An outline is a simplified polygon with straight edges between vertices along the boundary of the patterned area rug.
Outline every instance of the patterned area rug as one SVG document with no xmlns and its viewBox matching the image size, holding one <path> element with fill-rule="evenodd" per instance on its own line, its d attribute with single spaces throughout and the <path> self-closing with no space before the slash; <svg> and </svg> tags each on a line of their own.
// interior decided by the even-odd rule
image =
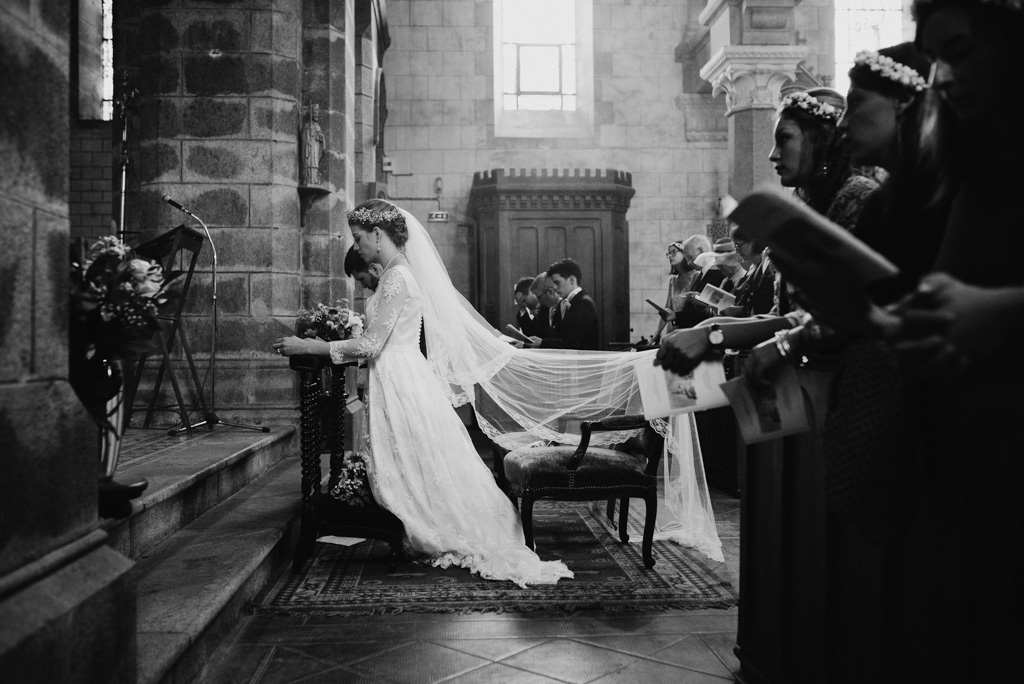
<svg viewBox="0 0 1024 684">
<path fill-rule="evenodd" d="M 697 552 L 669 542 L 654 542 L 655 567 L 649 571 L 643 567 L 639 543 L 621 544 L 601 509 L 606 504 L 539 501 L 534 508 L 535 537 L 542 559 L 563 559 L 575 573 L 575 579 L 523 589 L 511 582 L 485 581 L 461 568 L 442 569 L 402 560 L 391 573 L 388 567 L 389 548 L 384 542 L 365 542 L 349 547 L 318 543 L 312 557 L 298 573 L 286 572 L 264 596 L 255 611 L 260 614 L 293 616 L 389 614 L 404 612 L 494 612 L 599 608 L 609 611 L 655 611 L 673 609 L 723 608 L 735 605 L 737 594 L 724 575 L 726 564 L 713 564 Z M 639 540 L 643 534 L 632 522 L 640 517 L 635 510 L 630 522 L 630 540 Z"/>
</svg>

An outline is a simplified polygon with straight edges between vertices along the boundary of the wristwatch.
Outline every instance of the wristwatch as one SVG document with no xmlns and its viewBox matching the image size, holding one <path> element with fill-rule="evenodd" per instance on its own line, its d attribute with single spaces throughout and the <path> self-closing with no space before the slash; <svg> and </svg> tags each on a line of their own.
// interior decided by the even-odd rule
<svg viewBox="0 0 1024 684">
<path fill-rule="evenodd" d="M 708 341 L 711 347 L 715 349 L 721 349 L 725 341 L 724 333 L 719 324 L 716 323 L 709 326 L 708 335 Z"/>
</svg>

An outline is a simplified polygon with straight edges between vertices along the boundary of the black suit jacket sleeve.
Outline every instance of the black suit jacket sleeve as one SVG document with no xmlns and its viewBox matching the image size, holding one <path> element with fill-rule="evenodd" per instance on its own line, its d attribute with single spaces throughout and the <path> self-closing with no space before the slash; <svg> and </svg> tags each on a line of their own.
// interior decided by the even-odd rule
<svg viewBox="0 0 1024 684">
<path fill-rule="evenodd" d="M 540 324 L 540 316 L 542 312 L 539 308 L 537 315 L 532 319 L 526 314 L 517 311 L 517 326 L 526 336 L 540 336 L 537 331 Z M 546 317 L 546 310 L 543 312 Z"/>
<path fill-rule="evenodd" d="M 541 348 L 554 348 L 588 350 L 598 350 L 599 322 L 595 302 L 584 290 L 571 299 L 571 304 L 555 333 L 556 337 L 542 338 Z"/>
</svg>

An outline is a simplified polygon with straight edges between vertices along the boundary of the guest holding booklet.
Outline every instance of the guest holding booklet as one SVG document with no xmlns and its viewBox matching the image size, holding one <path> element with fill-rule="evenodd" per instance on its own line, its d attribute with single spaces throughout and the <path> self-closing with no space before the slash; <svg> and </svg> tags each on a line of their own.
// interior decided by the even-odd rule
<svg viewBox="0 0 1024 684">
<path fill-rule="evenodd" d="M 847 229 L 853 228 L 866 199 L 879 185 L 871 176 L 853 172 L 845 142 L 836 133 L 836 125 L 845 108 L 844 96 L 829 88 L 816 88 L 808 91 L 798 91 L 783 98 L 775 128 L 775 145 L 769 158 L 774 163 L 783 187 L 796 187 L 796 196 L 811 208 Z M 801 323 L 805 313 L 793 300 L 791 286 L 777 276 L 772 316 L 754 319 L 714 318 L 699 324 L 694 329 L 676 331 L 662 339 L 656 362 L 679 374 L 685 374 L 716 352 L 708 339 L 707 326 L 715 322 L 724 335 L 723 348 L 747 349 Z"/>
<path fill-rule="evenodd" d="M 849 277 L 841 273 L 804 291 L 816 312 L 833 325 L 889 341 L 899 360 L 899 370 L 908 380 L 910 419 L 902 427 L 914 437 L 912 493 L 917 499 L 905 534 L 883 550 L 888 592 L 895 600 L 877 608 L 870 621 L 885 629 L 878 639 L 877 670 L 886 674 L 875 681 L 917 681 L 952 682 L 1009 680 L 1019 669 L 1012 655 L 1024 638 L 1021 620 L 1004 618 L 1024 614 L 1024 589 L 1018 579 L 1024 572 L 1024 507 L 1018 489 L 1024 477 L 1024 460 L 1020 456 L 1020 427 L 1024 422 L 1024 367 L 1019 350 L 1024 338 L 1024 272 L 1019 261 L 1024 248 L 1020 214 L 1020 189 L 1024 184 L 1024 131 L 1020 123 L 1024 85 L 1024 62 L 1020 54 L 1024 30 L 1024 8 L 1015 0 L 918 0 L 912 5 L 917 23 L 917 46 L 933 59 L 931 88 L 924 96 L 921 141 L 938 165 L 940 184 L 930 178 L 923 191 L 937 191 L 950 209 L 918 216 L 926 228 L 942 236 L 928 276 L 892 307 L 879 307 L 865 294 L 842 287 Z M 999 554 L 999 578 L 987 577 L 979 560 L 994 552 Z M 981 245 L 999 245 L 983 259 L 976 258 Z M 944 111 L 952 111 L 954 125 L 947 130 Z"/>
</svg>

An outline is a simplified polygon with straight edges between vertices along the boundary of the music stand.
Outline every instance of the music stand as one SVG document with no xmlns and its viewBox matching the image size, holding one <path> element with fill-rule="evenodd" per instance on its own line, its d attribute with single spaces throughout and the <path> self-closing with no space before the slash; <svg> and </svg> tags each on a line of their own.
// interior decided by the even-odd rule
<svg viewBox="0 0 1024 684">
<path fill-rule="evenodd" d="M 218 280 L 218 259 L 216 246 L 205 222 L 189 210 L 165 194 L 162 200 L 191 217 L 200 223 L 210 244 L 212 256 L 212 337 L 209 373 L 211 382 L 210 399 L 210 407 L 208 411 L 203 402 L 204 418 L 193 426 L 183 420 L 183 426 L 169 431 L 172 436 L 184 430 L 189 430 L 193 427 L 206 424 L 211 430 L 215 424 L 219 424 L 269 433 L 270 427 L 224 421 L 220 419 L 216 412 L 216 358 L 218 342 L 218 298 L 217 294 Z"/>
<path fill-rule="evenodd" d="M 180 260 L 185 274 L 177 304 L 172 312 L 159 314 L 163 330 L 155 334 L 162 359 L 156 378 L 144 421 L 143 428 L 149 428 L 165 372 L 172 385 L 182 423 L 191 435 L 191 427 L 181 389 L 170 362 L 170 351 L 176 337 L 185 357 L 203 413 L 208 413 L 202 391 L 202 387 L 187 338 L 180 319 L 204 239 L 202 234 L 182 224 L 137 247 L 135 251 L 138 255 L 156 262 L 163 268 L 165 274 L 172 273 L 176 262 Z M 149 354 L 143 353 L 139 358 L 132 381 L 126 395 L 126 405 L 132 413 L 135 397 Z"/>
</svg>

